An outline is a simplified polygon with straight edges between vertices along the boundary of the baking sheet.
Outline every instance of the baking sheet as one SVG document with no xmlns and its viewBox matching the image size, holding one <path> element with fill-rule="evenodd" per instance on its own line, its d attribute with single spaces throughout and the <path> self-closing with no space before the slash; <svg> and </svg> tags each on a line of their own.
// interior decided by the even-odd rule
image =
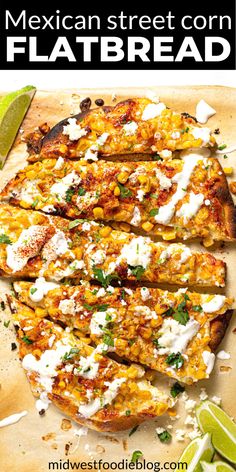
<svg viewBox="0 0 236 472">
<path fill-rule="evenodd" d="M 59 465 L 68 459 L 72 461 L 92 460 L 117 461 L 130 458 L 134 450 L 141 449 L 146 460 L 151 461 L 176 461 L 189 440 L 179 442 L 175 440 L 175 431 L 180 428 L 192 432 L 191 426 L 184 426 L 185 410 L 183 401 L 179 400 L 176 410 L 181 419 L 172 421 L 167 414 L 158 420 L 141 425 L 133 436 L 129 437 L 128 432 L 116 433 L 98 433 L 90 430 L 85 436 L 78 436 L 80 427 L 73 422 L 65 421 L 65 417 L 52 405 L 43 417 L 40 417 L 35 407 L 35 402 L 25 375 L 18 360 L 17 351 L 11 351 L 11 343 L 15 341 L 14 329 L 11 322 L 8 328 L 4 327 L 4 320 L 10 320 L 10 314 L 8 310 L 0 313 L 0 342 L 1 348 L 0 371 L 0 419 L 17 412 L 27 410 L 28 414 L 16 424 L 0 429 L 0 447 L 1 469 L 5 472 L 45 472 L 49 470 L 49 461 L 58 461 Z M 107 106 L 127 97 L 146 95 L 148 89 L 117 89 L 115 90 L 67 90 L 51 92 L 43 91 L 37 92 L 3 170 L 0 173 L 0 188 L 4 185 L 15 173 L 25 165 L 27 155 L 25 143 L 21 140 L 30 131 L 45 121 L 51 126 L 63 118 L 80 112 L 79 104 L 83 98 L 90 96 L 93 105 L 96 98 L 103 98 Z M 221 144 L 234 145 L 236 141 L 235 131 L 236 125 L 236 89 L 223 87 L 189 87 L 164 87 L 152 88 L 166 104 L 178 111 L 186 111 L 194 115 L 197 102 L 202 98 L 217 110 L 217 114 L 211 118 L 206 126 L 221 130 L 216 140 Z M 214 395 L 222 397 L 222 405 L 232 417 L 236 417 L 235 387 L 236 373 L 236 324 L 234 316 L 220 348 L 230 352 L 232 358 L 224 361 L 217 359 L 214 371 L 209 380 L 187 388 L 187 392 L 191 398 L 199 401 L 200 388 L 205 387 L 210 398 Z M 227 286 L 225 292 L 228 296 L 235 296 L 234 284 L 236 259 L 235 244 L 228 244 L 223 247 L 214 250 L 214 254 L 219 256 L 227 262 L 228 270 Z M 170 444 L 161 444 L 155 433 L 155 427 L 162 426 L 166 427 L 171 424 L 173 438 Z M 223 167 L 233 167 L 236 173 L 236 153 L 231 153 L 227 159 L 220 158 Z M 169 390 L 172 381 L 158 374 L 158 386 Z M 4 300 L 4 294 L 11 289 L 8 282 L 0 279 L 0 295 Z M 236 180 L 236 174 L 229 179 Z M 199 248 L 199 244 L 192 245 Z"/>
</svg>

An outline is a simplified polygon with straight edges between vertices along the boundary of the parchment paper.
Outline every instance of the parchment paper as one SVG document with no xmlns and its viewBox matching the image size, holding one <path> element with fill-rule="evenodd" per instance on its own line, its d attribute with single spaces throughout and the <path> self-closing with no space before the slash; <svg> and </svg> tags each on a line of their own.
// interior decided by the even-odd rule
<svg viewBox="0 0 236 472">
<path fill-rule="evenodd" d="M 185 413 L 184 402 L 180 399 L 176 408 L 179 420 L 171 421 L 168 415 L 140 426 L 130 438 L 127 432 L 112 434 L 98 433 L 90 430 L 87 435 L 80 437 L 74 433 L 79 430 L 79 425 L 63 421 L 64 417 L 52 404 L 43 417 L 39 416 L 24 372 L 20 365 L 16 350 L 11 351 L 11 343 L 16 341 L 12 321 L 7 329 L 4 325 L 4 320 L 10 320 L 10 314 L 7 308 L 5 313 L 0 311 L 0 344 L 1 348 L 0 369 L 1 384 L 0 393 L 0 419 L 17 412 L 27 410 L 28 414 L 16 424 L 0 429 L 0 446 L 1 470 L 5 472 L 45 472 L 49 470 L 49 461 L 58 461 L 58 465 L 68 459 L 77 461 L 99 459 L 110 461 L 130 458 L 134 450 L 141 449 L 146 460 L 151 461 L 176 461 L 189 440 L 177 443 L 174 432 L 179 428 L 190 431 L 192 427 L 184 426 Z M 92 99 L 93 105 L 96 98 L 103 98 L 106 105 L 115 104 L 121 99 L 133 96 L 144 96 L 148 89 L 118 89 L 112 90 L 67 90 L 51 92 L 43 91 L 37 92 L 3 170 L 0 174 L 0 188 L 21 168 L 24 167 L 27 155 L 25 145 L 21 140 L 33 128 L 46 121 L 51 126 L 61 119 L 80 111 L 79 104 L 82 99 L 88 96 Z M 218 113 L 206 124 L 213 129 L 220 128 L 220 133 L 217 137 L 218 143 L 225 143 L 230 146 L 236 143 L 236 89 L 221 87 L 189 87 L 165 87 L 153 88 L 166 104 L 178 111 L 186 111 L 194 115 L 197 102 L 203 97 Z M 200 387 L 205 387 L 210 398 L 214 395 L 222 397 L 222 406 L 232 417 L 236 417 L 235 384 L 236 366 L 236 324 L 233 318 L 220 348 L 230 352 L 231 356 L 229 360 L 216 360 L 215 369 L 209 380 L 187 388 L 190 398 L 199 400 Z M 227 286 L 225 291 L 226 295 L 234 296 L 236 256 L 235 244 L 228 244 L 222 248 L 214 249 L 214 254 L 219 256 L 227 262 L 228 268 Z M 160 426 L 166 427 L 171 424 L 173 438 L 170 444 L 161 444 L 155 433 L 155 427 Z M 223 167 L 233 167 L 236 174 L 236 153 L 231 153 L 227 159 L 220 158 Z M 0 279 L 0 295 L 4 300 L 4 294 L 11 289 L 8 282 Z M 158 385 L 168 390 L 173 382 L 158 375 Z M 236 180 L 235 174 L 230 179 Z M 199 244 L 193 245 L 199 249 Z"/>
</svg>

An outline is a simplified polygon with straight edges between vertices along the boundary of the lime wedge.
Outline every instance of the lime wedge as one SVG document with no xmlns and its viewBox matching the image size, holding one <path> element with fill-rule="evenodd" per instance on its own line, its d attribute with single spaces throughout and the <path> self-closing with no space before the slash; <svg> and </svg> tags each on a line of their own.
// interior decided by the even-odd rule
<svg viewBox="0 0 236 472">
<path fill-rule="evenodd" d="M 206 461 L 201 461 L 201 465 L 203 472 L 235 472 L 235 469 L 225 462 L 221 461 L 217 461 L 212 463 L 204 462 Z"/>
<path fill-rule="evenodd" d="M 1 98 L 0 103 L 0 169 L 2 168 L 6 158 L 10 150 L 16 136 L 25 114 L 27 111 L 36 90 L 36 88 L 32 86 L 27 86 L 17 91 L 8 94 Z"/>
<path fill-rule="evenodd" d="M 196 414 L 200 429 L 205 433 L 208 432 L 212 434 L 212 442 L 215 449 L 225 458 L 230 462 L 236 464 L 236 425 L 224 411 L 218 406 L 210 401 L 206 400 L 199 405 L 196 409 Z"/>
<path fill-rule="evenodd" d="M 181 456 L 178 462 L 180 463 L 187 462 L 187 472 L 201 472 L 201 468 L 200 461 L 211 461 L 214 454 L 214 451 L 211 440 L 211 436 L 208 432 L 203 436 L 195 439 L 186 447 Z"/>
</svg>

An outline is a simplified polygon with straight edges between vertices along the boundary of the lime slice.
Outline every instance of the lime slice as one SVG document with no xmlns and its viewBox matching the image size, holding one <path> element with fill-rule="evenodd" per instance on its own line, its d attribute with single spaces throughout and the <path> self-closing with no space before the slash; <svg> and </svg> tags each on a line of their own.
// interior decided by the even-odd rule
<svg viewBox="0 0 236 472">
<path fill-rule="evenodd" d="M 213 445 L 218 452 L 230 462 L 236 464 L 236 425 L 224 411 L 218 406 L 210 401 L 206 400 L 199 405 L 196 409 L 196 414 L 200 429 L 205 433 L 208 432 L 212 434 L 212 441 Z"/>
<path fill-rule="evenodd" d="M 217 461 L 212 463 L 204 462 L 206 461 L 201 461 L 201 465 L 203 472 L 235 472 L 235 469 L 225 462 L 221 461 Z"/>
<path fill-rule="evenodd" d="M 32 86 L 27 86 L 17 91 L 8 94 L 1 98 L 0 103 L 0 169 L 2 168 L 6 158 L 10 150 L 22 121 L 27 110 L 35 93 L 36 88 Z"/>
<path fill-rule="evenodd" d="M 201 468 L 200 461 L 211 461 L 214 454 L 214 451 L 211 440 L 211 436 L 208 432 L 203 436 L 195 439 L 186 447 L 181 456 L 178 462 L 180 463 L 187 462 L 187 472 L 201 472 Z"/>
</svg>

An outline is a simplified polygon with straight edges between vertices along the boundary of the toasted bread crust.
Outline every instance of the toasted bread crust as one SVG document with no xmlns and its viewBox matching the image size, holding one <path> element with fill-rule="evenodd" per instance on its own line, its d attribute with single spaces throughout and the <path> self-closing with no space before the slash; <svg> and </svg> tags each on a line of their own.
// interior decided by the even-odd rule
<svg viewBox="0 0 236 472">
<path fill-rule="evenodd" d="M 217 350 L 220 344 L 224 337 L 229 324 L 232 316 L 233 314 L 233 310 L 227 310 L 223 315 L 219 315 L 216 319 L 212 320 L 210 326 L 210 331 L 211 339 L 209 345 L 209 346 L 213 352 Z"/>
</svg>

